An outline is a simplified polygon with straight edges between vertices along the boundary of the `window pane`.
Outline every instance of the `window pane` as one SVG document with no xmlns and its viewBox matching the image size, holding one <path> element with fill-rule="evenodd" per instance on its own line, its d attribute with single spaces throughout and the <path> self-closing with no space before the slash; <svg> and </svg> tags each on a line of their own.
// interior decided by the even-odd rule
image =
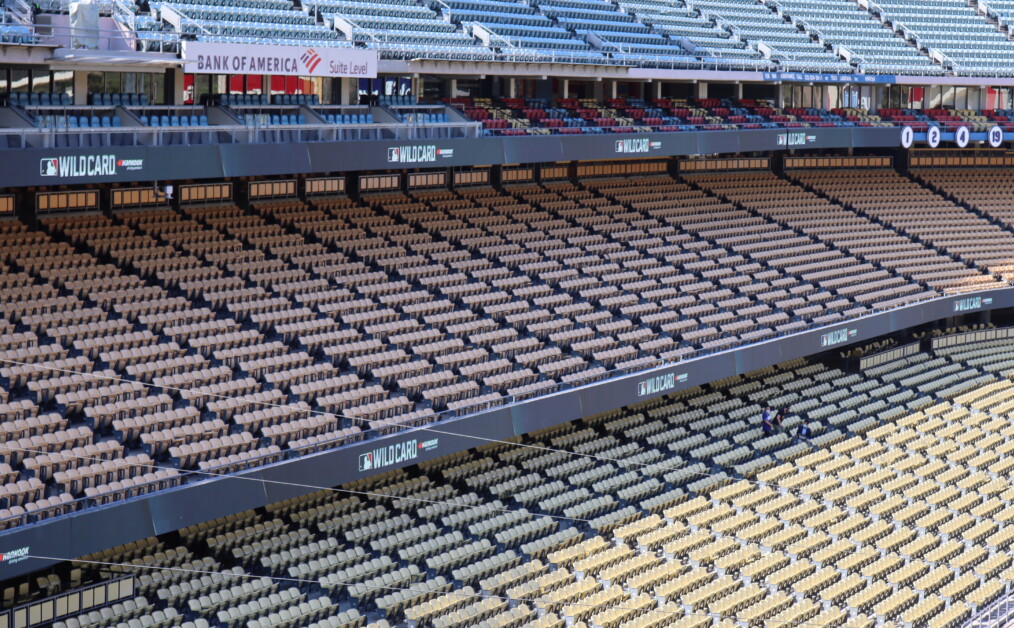
<svg viewBox="0 0 1014 628">
<path fill-rule="evenodd" d="M 121 73 L 115 72 L 105 72 L 104 92 L 110 94 L 123 92 L 122 87 L 122 77 Z"/>
<path fill-rule="evenodd" d="M 30 76 L 28 70 L 15 69 L 11 69 L 11 92 L 28 92 L 30 85 Z"/>
<path fill-rule="evenodd" d="M 73 97 L 73 72 L 69 71 L 56 71 L 52 73 L 53 77 L 53 92 L 56 93 L 67 94 Z"/>
</svg>

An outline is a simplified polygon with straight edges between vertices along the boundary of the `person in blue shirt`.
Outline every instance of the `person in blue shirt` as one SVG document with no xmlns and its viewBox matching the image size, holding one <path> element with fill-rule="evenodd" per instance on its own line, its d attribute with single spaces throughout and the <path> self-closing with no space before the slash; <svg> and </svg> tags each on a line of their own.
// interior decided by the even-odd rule
<svg viewBox="0 0 1014 628">
<path fill-rule="evenodd" d="M 768 436 L 772 434 L 774 430 L 774 426 L 769 416 L 766 415 L 762 417 L 762 429 L 764 436 Z"/>
<path fill-rule="evenodd" d="M 805 441 L 809 442 L 812 435 L 812 430 L 810 429 L 806 420 L 799 426 L 797 433 L 797 438 Z"/>
<path fill-rule="evenodd" d="M 771 420 L 771 407 L 766 405 L 762 413 L 762 422 Z"/>
</svg>

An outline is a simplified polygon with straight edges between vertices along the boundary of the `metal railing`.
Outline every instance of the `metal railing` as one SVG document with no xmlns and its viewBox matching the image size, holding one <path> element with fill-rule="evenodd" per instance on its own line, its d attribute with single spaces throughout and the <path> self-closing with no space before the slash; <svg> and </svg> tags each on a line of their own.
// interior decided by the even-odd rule
<svg viewBox="0 0 1014 628">
<path fill-rule="evenodd" d="M 456 122 L 418 124 L 394 123 L 344 124 L 271 124 L 160 127 L 40 128 L 14 129 L 0 128 L 0 149 L 104 147 L 228 144 L 254 144 L 300 142 L 328 142 L 382 140 L 451 139 L 475 138 L 481 135 L 481 122 Z"/>
<path fill-rule="evenodd" d="M 83 33 L 66 25 L 33 24 L 27 25 L 18 25 L 26 31 L 14 43 L 81 49 L 83 55 L 88 50 L 99 50 L 174 53 L 179 50 L 180 33 L 170 31 L 156 31 L 136 30 L 136 16 L 118 13 L 114 19 L 120 21 L 129 30 L 111 29 L 89 29 Z M 75 39 L 86 37 L 95 41 L 96 45 L 90 48 L 75 45 Z M 145 44 L 157 44 L 153 46 Z"/>
<path fill-rule="evenodd" d="M 414 121 L 398 123 L 339 124 L 267 124 L 150 127 L 140 126 L 119 127 L 39 128 L 0 128 L 0 149 L 141 146 L 284 143 L 289 142 L 317 142 L 442 139 L 460 139 L 487 136 L 518 136 L 515 129 L 484 129 L 481 122 L 427 122 Z M 799 131 L 822 128 L 860 128 L 859 123 L 843 121 L 799 122 L 726 122 L 646 124 L 642 119 L 631 123 L 609 127 L 536 127 L 545 135 L 610 134 L 616 129 L 634 129 L 638 132 L 710 132 L 756 130 Z M 868 123 L 874 128 L 892 128 L 911 127 L 917 132 L 924 132 L 929 126 L 936 126 L 949 133 L 966 126 L 974 133 L 984 133 L 995 124 L 1013 132 L 1012 123 L 989 121 L 899 121 L 883 120 Z M 43 106 L 33 106 L 28 109 L 55 109 Z M 165 109 L 165 106 L 151 105 L 148 109 Z M 90 109 L 109 109 L 103 106 Z"/>
<path fill-rule="evenodd" d="M 1008 583 L 1007 591 L 985 609 L 964 624 L 964 628 L 1002 628 L 1010 625 L 1014 620 L 1014 591 L 1011 590 L 1011 585 Z"/>
</svg>

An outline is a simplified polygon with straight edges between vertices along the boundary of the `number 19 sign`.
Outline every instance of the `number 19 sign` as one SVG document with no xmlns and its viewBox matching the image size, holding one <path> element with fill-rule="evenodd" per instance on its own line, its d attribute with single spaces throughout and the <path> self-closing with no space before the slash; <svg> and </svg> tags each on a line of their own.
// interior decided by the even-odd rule
<svg viewBox="0 0 1014 628">
<path fill-rule="evenodd" d="M 992 126 L 988 133 L 988 141 L 990 146 L 994 148 L 998 148 L 1002 145 L 1004 138 L 1004 133 L 1002 128 L 998 126 Z"/>
</svg>

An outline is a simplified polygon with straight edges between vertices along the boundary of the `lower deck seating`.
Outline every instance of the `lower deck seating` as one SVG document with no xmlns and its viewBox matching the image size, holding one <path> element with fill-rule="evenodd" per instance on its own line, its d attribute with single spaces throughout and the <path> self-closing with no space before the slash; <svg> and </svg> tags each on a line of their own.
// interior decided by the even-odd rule
<svg viewBox="0 0 1014 628">
<path fill-rule="evenodd" d="M 957 626 L 1011 590 L 1014 496 L 1008 452 L 1014 426 L 1006 411 L 1014 405 L 1012 334 L 986 329 L 982 333 L 935 338 L 934 347 L 860 371 L 800 360 L 711 383 L 672 396 L 521 436 L 519 443 L 496 443 L 351 484 L 338 491 L 323 491 L 181 530 L 171 543 L 155 538 L 88 558 L 93 560 L 201 567 L 203 577 L 176 570 L 141 571 L 135 605 L 111 610 L 117 621 L 140 616 L 142 625 L 176 616 L 221 625 L 303 625 L 330 616 L 331 625 L 395 625 L 407 620 L 431 626 L 526 625 L 710 626 L 807 624 Z M 758 423 L 764 406 L 787 409 L 779 430 L 765 437 Z M 813 434 L 808 441 L 795 436 L 805 420 Z M 85 581 L 102 575 L 86 568 Z"/>
</svg>

